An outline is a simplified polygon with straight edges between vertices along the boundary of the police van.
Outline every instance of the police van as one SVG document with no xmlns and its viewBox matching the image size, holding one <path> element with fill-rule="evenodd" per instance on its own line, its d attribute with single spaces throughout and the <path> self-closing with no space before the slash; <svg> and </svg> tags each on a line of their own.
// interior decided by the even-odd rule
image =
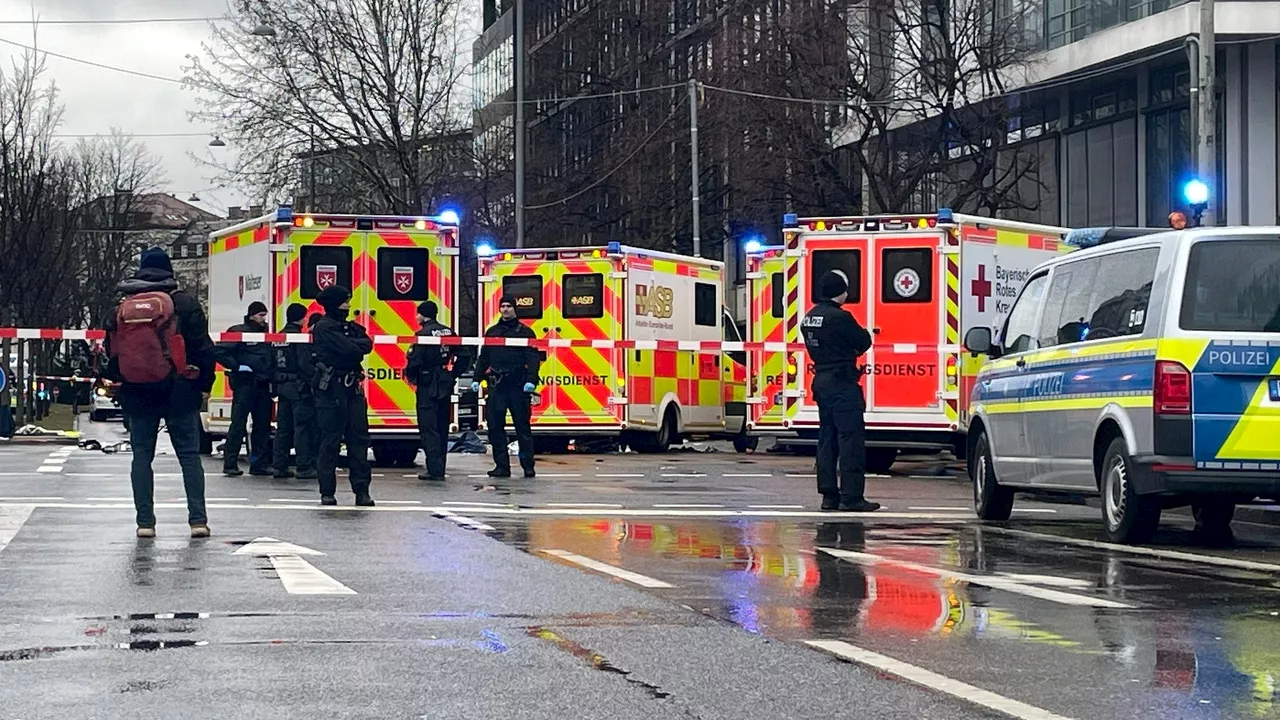
<svg viewBox="0 0 1280 720">
<path fill-rule="evenodd" d="M 972 390 L 968 463 L 977 514 L 986 521 L 1008 520 L 1017 489 L 1099 493 L 1107 536 L 1115 542 L 1138 543 L 1152 539 L 1164 508 L 1191 505 L 1201 532 L 1226 537 L 1237 504 L 1280 494 L 1280 228 L 1264 228 L 1209 228 L 1177 231 L 1115 228 L 1072 231 L 1066 242 L 1081 249 L 1035 268 L 995 338 L 988 327 L 972 327 L 965 336 L 965 351 L 989 357 Z"/>
</svg>

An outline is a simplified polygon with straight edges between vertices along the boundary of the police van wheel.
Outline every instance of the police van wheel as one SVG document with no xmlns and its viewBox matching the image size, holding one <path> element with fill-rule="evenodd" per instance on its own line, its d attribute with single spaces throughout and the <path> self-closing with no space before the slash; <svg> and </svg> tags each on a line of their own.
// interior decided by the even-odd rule
<svg viewBox="0 0 1280 720">
<path fill-rule="evenodd" d="M 1235 502 L 1229 499 L 1215 498 L 1200 498 L 1193 501 L 1192 506 L 1195 523 L 1195 532 L 1206 540 L 1218 542 L 1225 541 L 1232 539 L 1232 531 L 1230 525 L 1235 513 L 1236 506 Z"/>
<path fill-rule="evenodd" d="M 988 440 L 985 432 L 980 432 L 975 444 L 975 448 L 969 460 L 969 470 L 973 488 L 975 513 L 984 521 L 1001 522 L 1007 521 L 1010 517 L 1014 500 L 1014 490 L 999 485 L 996 477 Z"/>
<path fill-rule="evenodd" d="M 1130 478 L 1130 462 L 1124 438 L 1115 438 L 1108 447 L 1102 463 L 1099 484 L 1102 497 L 1102 509 L 1107 538 L 1113 542 L 1134 544 L 1149 542 L 1158 528 L 1162 507 L 1158 496 L 1136 494 Z"/>
</svg>

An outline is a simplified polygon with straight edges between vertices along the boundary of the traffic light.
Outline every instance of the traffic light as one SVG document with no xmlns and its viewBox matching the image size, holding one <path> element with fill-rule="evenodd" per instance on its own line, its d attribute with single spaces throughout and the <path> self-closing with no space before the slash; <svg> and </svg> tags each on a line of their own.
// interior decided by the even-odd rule
<svg viewBox="0 0 1280 720">
<path fill-rule="evenodd" d="M 1203 213 L 1208 207 L 1210 196 L 1210 189 L 1206 183 L 1198 179 L 1192 179 L 1183 186 L 1183 195 L 1192 213 L 1192 226 L 1199 226 Z"/>
</svg>

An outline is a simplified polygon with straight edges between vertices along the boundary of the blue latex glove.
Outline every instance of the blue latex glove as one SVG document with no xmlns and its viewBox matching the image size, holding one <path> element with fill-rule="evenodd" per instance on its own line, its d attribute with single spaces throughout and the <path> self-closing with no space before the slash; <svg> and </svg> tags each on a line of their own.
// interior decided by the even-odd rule
<svg viewBox="0 0 1280 720">
<path fill-rule="evenodd" d="M 246 365 L 240 365 L 237 372 L 245 372 L 247 373 L 252 372 L 252 368 Z"/>
<path fill-rule="evenodd" d="M 474 392 L 479 392 L 480 388 L 480 383 L 474 380 L 471 384 L 471 390 Z"/>
<path fill-rule="evenodd" d="M 525 383 L 524 388 L 523 386 L 523 391 L 527 393 L 533 393 L 537 387 L 532 383 Z"/>
</svg>

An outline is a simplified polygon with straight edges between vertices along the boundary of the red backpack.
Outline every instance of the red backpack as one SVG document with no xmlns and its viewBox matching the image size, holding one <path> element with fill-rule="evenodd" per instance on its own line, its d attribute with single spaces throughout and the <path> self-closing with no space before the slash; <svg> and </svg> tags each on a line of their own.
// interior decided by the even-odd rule
<svg viewBox="0 0 1280 720">
<path fill-rule="evenodd" d="M 185 342 L 180 330 L 172 298 L 166 292 L 146 292 L 124 298 L 118 306 L 116 316 L 116 328 L 111 339 L 111 355 L 117 362 L 122 381 L 132 384 L 150 384 L 162 382 L 175 375 L 189 376 Z"/>
</svg>

